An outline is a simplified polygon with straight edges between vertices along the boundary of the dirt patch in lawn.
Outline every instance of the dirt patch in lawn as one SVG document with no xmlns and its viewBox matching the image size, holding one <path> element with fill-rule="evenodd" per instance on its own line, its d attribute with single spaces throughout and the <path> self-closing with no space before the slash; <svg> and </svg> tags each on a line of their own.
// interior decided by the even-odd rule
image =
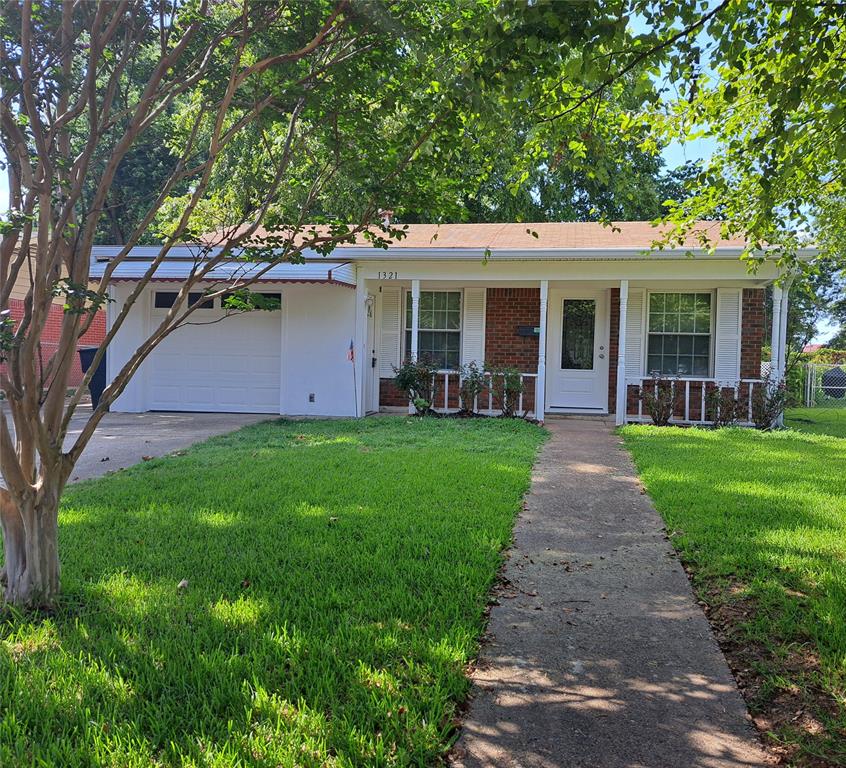
<svg viewBox="0 0 846 768">
<path fill-rule="evenodd" d="M 843 765 L 838 757 L 830 757 L 832 733 L 825 723 L 837 721 L 839 706 L 832 696 L 815 683 L 821 675 L 819 658 L 810 645 L 795 644 L 785 656 L 777 655 L 760 643 L 752 642 L 744 636 L 742 627 L 753 619 L 757 611 L 755 601 L 746 596 L 746 587 L 739 582 L 724 588 L 712 587 L 700 593 L 699 602 L 711 624 L 719 645 L 727 660 L 767 751 L 776 764 L 810 768 L 827 768 Z M 777 672 L 787 684 L 775 687 L 767 680 L 766 670 Z M 692 577 L 692 569 L 685 563 L 685 571 Z"/>
</svg>

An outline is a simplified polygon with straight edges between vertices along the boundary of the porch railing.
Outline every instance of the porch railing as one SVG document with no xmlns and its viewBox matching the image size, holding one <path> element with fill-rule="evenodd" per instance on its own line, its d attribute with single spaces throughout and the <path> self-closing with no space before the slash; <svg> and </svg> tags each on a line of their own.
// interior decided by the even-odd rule
<svg viewBox="0 0 846 768">
<path fill-rule="evenodd" d="M 459 370 L 440 370 L 435 373 L 437 387 L 435 395 L 433 409 L 440 413 L 453 413 L 460 411 L 460 388 L 463 380 Z M 475 398 L 473 411 L 490 416 L 501 414 L 497 381 L 503 375 L 491 372 L 485 372 L 486 385 L 481 396 Z M 522 416 L 525 412 L 527 417 L 535 418 L 534 406 L 537 401 L 537 373 L 521 372 L 520 379 L 522 387 L 517 399 L 517 414 Z"/>
<path fill-rule="evenodd" d="M 651 421 L 650 415 L 644 413 L 643 401 L 640 396 L 641 388 L 654 387 L 657 395 L 658 386 L 664 386 L 669 383 L 675 402 L 671 423 L 708 425 L 715 423 L 716 417 L 711 401 L 714 392 L 733 397 L 741 416 L 735 423 L 742 426 L 752 426 L 755 393 L 758 388 L 767 386 L 768 382 L 762 379 L 742 379 L 735 381 L 720 380 L 713 378 L 704 378 L 664 380 L 660 384 L 650 377 L 626 379 L 627 404 L 626 419 L 630 422 L 646 422 Z"/>
</svg>

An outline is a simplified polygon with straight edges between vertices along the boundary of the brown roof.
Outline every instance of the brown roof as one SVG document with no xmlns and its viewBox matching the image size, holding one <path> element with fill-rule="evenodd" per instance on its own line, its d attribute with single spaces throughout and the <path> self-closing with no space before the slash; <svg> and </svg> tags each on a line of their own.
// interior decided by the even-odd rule
<svg viewBox="0 0 846 768">
<path fill-rule="evenodd" d="M 496 250 L 501 249 L 531 250 L 536 249 L 647 249 L 667 231 L 667 227 L 657 227 L 647 221 L 615 222 L 612 227 L 593 222 L 499 223 L 466 223 L 393 225 L 397 227 L 406 227 L 406 237 L 392 242 L 391 249 L 451 248 Z M 670 243 L 673 247 L 702 248 L 701 236 L 706 234 L 711 244 L 720 247 L 742 247 L 747 243 L 740 237 L 720 238 L 720 223 L 703 221 L 696 224 L 683 243 Z M 354 247 L 367 247 L 371 244 L 360 236 Z M 263 229 L 256 233 L 257 239 L 267 234 Z M 319 225 L 318 231 L 325 229 Z"/>
</svg>

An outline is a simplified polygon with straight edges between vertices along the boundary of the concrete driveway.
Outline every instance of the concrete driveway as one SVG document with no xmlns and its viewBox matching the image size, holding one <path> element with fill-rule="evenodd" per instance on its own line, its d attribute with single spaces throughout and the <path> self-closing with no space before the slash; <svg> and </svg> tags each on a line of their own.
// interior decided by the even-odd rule
<svg viewBox="0 0 846 768">
<path fill-rule="evenodd" d="M 275 418 L 267 414 L 171 413 L 160 412 L 139 414 L 109 413 L 103 419 L 71 475 L 71 482 L 99 476 L 140 462 L 146 457 L 157 457 L 184 448 L 213 436 L 230 432 L 243 426 Z M 68 448 L 79 434 L 90 413 L 90 407 L 82 407 L 72 421 L 66 443 Z"/>
</svg>

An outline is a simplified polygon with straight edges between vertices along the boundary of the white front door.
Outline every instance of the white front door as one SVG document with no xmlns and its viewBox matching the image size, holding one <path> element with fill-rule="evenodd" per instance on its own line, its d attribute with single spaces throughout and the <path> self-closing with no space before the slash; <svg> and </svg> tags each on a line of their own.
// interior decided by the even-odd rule
<svg viewBox="0 0 846 768">
<path fill-rule="evenodd" d="M 608 406 L 608 321 L 607 292 L 603 290 L 564 290 L 550 290 L 549 297 L 547 340 L 547 408 L 552 410 L 606 413 Z"/>
</svg>

